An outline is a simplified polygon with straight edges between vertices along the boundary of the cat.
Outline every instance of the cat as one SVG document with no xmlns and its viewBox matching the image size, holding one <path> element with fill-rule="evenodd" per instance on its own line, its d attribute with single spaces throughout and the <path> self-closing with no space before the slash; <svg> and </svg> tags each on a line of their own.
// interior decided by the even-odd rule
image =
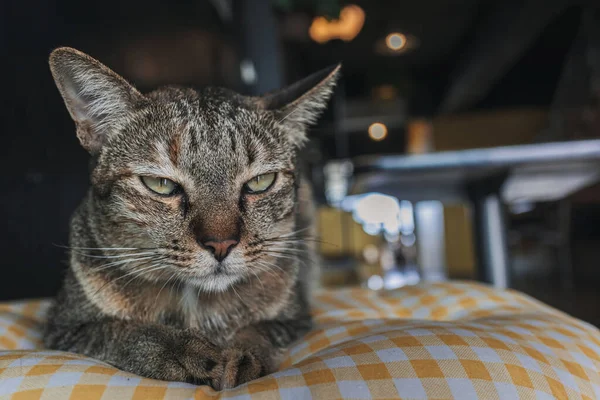
<svg viewBox="0 0 600 400">
<path fill-rule="evenodd" d="M 62 288 L 51 307 L 44 333 L 44 344 L 51 349 L 74 352 L 99 359 L 119 368 L 148 378 L 206 384 L 218 390 L 232 387 L 276 371 L 286 349 L 311 329 L 310 285 L 318 264 L 314 242 L 314 216 L 310 187 L 298 169 L 298 151 L 306 140 L 307 129 L 325 109 L 340 71 L 340 65 L 324 69 L 284 89 L 256 97 L 243 96 L 222 88 L 194 89 L 169 85 L 144 95 L 110 69 L 84 53 L 70 48 L 58 48 L 50 54 L 50 69 L 70 115 L 75 122 L 78 140 L 91 156 L 91 187 L 70 221 L 69 268 Z"/>
</svg>

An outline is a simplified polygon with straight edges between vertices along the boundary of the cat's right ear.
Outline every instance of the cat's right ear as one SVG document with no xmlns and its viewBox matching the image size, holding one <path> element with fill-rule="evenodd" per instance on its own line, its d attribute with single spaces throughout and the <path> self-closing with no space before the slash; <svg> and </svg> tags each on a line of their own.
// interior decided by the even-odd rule
<svg viewBox="0 0 600 400">
<path fill-rule="evenodd" d="M 49 61 L 52 74 L 69 112 L 77 127 L 77 135 L 83 147 L 92 154 L 97 154 L 100 150 L 107 134 L 119 128 L 127 118 L 131 111 L 134 104 L 145 97 L 117 74 L 93 58 L 75 49 L 63 47 L 55 50 L 51 53 Z"/>
</svg>

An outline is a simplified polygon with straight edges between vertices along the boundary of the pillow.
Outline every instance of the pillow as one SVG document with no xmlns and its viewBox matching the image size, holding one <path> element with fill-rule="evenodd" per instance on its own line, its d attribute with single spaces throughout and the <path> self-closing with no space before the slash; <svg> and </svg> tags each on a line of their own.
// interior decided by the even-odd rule
<svg viewBox="0 0 600 400">
<path fill-rule="evenodd" d="M 600 331 L 593 326 L 573 318 L 514 291 L 500 291 L 479 284 L 455 282 L 427 284 L 386 292 L 377 292 L 356 288 L 322 292 L 317 295 L 314 311 L 317 327 L 291 349 L 279 372 L 226 391 L 217 392 L 206 386 L 200 387 L 185 383 L 150 380 L 122 371 L 102 362 L 75 354 L 43 350 L 40 343 L 41 327 L 49 302 L 45 300 L 17 302 L 0 305 L 0 351 L 0 378 L 0 398 L 27 399 L 182 399 L 198 398 L 261 399 L 411 398 L 504 399 L 528 398 L 549 399 L 600 399 Z"/>
</svg>

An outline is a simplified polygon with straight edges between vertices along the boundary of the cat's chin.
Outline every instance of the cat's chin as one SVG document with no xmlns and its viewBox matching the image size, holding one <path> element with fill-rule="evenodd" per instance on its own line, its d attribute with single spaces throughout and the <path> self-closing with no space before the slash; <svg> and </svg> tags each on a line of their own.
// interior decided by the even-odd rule
<svg viewBox="0 0 600 400">
<path fill-rule="evenodd" d="M 224 292 L 231 288 L 235 284 L 242 280 L 242 276 L 238 275 L 224 274 L 218 274 L 209 276 L 193 278 L 189 280 L 189 283 L 200 291 L 210 293 L 220 292 Z"/>
</svg>

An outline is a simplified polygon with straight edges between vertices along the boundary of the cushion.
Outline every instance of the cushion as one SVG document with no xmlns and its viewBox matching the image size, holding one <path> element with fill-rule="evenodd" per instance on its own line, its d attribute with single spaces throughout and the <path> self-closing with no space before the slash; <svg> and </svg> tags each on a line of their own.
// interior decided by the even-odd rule
<svg viewBox="0 0 600 400">
<path fill-rule="evenodd" d="M 117 369 L 102 362 L 75 354 L 41 349 L 41 327 L 49 304 L 48 300 L 15 302 L 0 305 L 0 385 L 0 398 L 28 399 L 174 399 L 233 398 L 237 399 L 372 398 L 542 399 L 600 399 L 600 330 L 515 291 L 500 291 L 476 283 L 454 282 L 427 284 L 386 292 L 376 292 L 357 288 L 319 292 L 315 306 L 316 328 L 301 341 L 292 347 L 278 372 L 230 390 L 216 392 L 209 387 L 146 379 Z"/>
</svg>

